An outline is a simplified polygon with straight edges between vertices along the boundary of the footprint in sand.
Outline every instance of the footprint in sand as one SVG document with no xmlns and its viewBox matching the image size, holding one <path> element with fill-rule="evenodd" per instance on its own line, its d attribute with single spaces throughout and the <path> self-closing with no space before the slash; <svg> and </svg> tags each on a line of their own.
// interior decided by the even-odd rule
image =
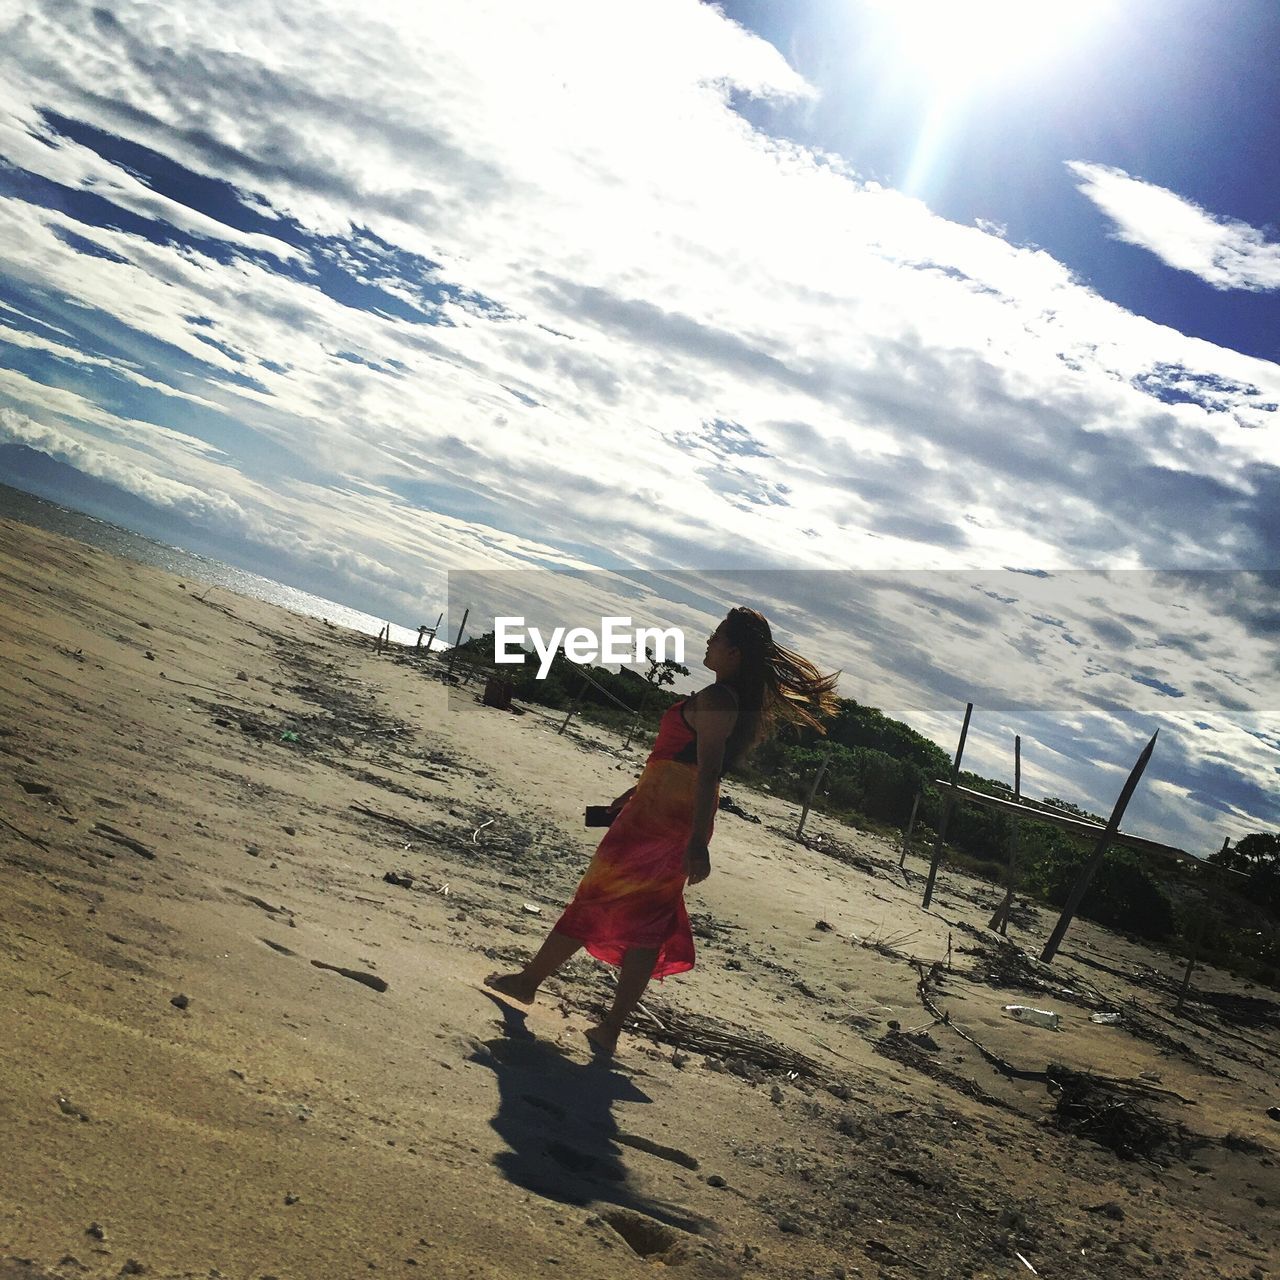
<svg viewBox="0 0 1280 1280">
<path fill-rule="evenodd" d="M 689 1238 L 684 1233 L 635 1211 L 619 1207 L 600 1210 L 597 1216 L 610 1226 L 638 1256 L 647 1259 L 657 1259 Z"/>
<path fill-rule="evenodd" d="M 310 961 L 312 966 L 335 973 L 362 984 L 380 993 L 389 990 L 389 985 L 385 979 L 369 973 L 314 959 Z M 263 936 L 260 941 L 277 953 L 289 957 L 297 957 L 298 953 L 286 946 Z"/>
<path fill-rule="evenodd" d="M 701 1166 L 698 1158 L 677 1148 L 669 1147 L 638 1135 L 618 1131 L 609 1135 L 614 1142 L 646 1153 L 671 1162 L 690 1170 L 696 1170 Z"/>
<path fill-rule="evenodd" d="M 156 856 L 155 852 L 143 843 L 107 824 L 95 822 L 91 830 L 104 839 L 120 845 L 149 860 L 154 860 Z"/>
</svg>

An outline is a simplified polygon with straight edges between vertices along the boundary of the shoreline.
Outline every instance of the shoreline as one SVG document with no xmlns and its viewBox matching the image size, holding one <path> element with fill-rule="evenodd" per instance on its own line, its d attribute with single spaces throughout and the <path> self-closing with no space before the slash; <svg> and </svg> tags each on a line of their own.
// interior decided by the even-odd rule
<svg viewBox="0 0 1280 1280">
<path fill-rule="evenodd" d="M 29 491 L 0 483 L 0 514 L 0 519 L 74 541 L 97 551 L 165 571 L 183 579 L 285 608 L 290 612 L 322 621 L 334 619 L 333 625 L 375 638 L 388 620 L 247 568 L 212 554 L 192 550 L 50 499 Z M 417 635 L 416 629 L 391 622 L 395 642 L 412 645 Z M 96 526 L 109 532 L 109 541 L 90 536 Z"/>
</svg>

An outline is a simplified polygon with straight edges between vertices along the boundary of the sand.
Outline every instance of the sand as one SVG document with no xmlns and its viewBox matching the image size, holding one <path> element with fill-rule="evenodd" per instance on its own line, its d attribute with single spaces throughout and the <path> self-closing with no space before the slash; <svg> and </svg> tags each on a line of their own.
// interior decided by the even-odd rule
<svg viewBox="0 0 1280 1280">
<path fill-rule="evenodd" d="M 613 1065 L 593 1060 L 582 1033 L 611 990 L 605 966 L 575 959 L 527 1015 L 482 990 L 483 976 L 529 955 L 573 888 L 594 846 L 580 813 L 629 787 L 644 759 L 609 733 L 483 707 L 472 688 L 446 696 L 434 663 L 408 651 L 377 654 L 368 639 L 0 520 L 0 1277 L 151 1275 L 303 1278 L 632 1276 L 660 1263 L 676 1276 L 1258 1277 L 1277 1273 L 1280 1150 L 1277 995 L 1213 970 L 1197 971 L 1191 1002 L 1174 1013 L 1177 959 L 1079 921 L 1050 972 L 982 929 L 998 896 L 994 887 L 945 869 L 930 913 L 919 908 L 924 865 L 880 837 L 815 817 L 797 844 L 794 807 L 760 792 L 726 788 L 756 821 L 720 814 L 710 880 L 688 891 L 700 955 L 694 972 L 655 985 Z M 1064 1129 L 1055 1110 L 1064 1073 L 1050 1063 L 1131 1082 L 1112 1096 L 1084 1095 Z M 1036 955 L 1053 918 L 1020 905 L 1010 940 Z M 1008 1002 L 1058 1010 L 1061 1030 L 1021 1025 L 1001 1013 Z M 1128 1121 L 1137 1159 L 1097 1142 Z M 1092 1023 L 1098 1009 L 1120 1010 L 1118 1026 Z"/>
</svg>

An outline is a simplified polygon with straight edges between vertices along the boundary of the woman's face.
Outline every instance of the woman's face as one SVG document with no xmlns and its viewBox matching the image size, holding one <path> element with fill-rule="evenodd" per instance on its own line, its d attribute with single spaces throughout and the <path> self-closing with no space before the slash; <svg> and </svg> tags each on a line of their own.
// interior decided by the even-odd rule
<svg viewBox="0 0 1280 1280">
<path fill-rule="evenodd" d="M 706 667 L 719 675 L 731 675 L 736 668 L 740 659 L 740 650 L 727 639 L 727 621 L 722 621 L 708 639 L 703 662 Z"/>
</svg>

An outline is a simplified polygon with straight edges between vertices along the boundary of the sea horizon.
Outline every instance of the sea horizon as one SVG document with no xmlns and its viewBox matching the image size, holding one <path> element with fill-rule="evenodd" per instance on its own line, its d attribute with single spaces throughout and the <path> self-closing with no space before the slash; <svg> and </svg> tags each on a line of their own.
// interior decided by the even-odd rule
<svg viewBox="0 0 1280 1280">
<path fill-rule="evenodd" d="M 72 539 L 123 558 L 162 569 L 186 578 L 279 606 L 359 633 L 375 636 L 389 625 L 392 642 L 412 645 L 418 642 L 418 630 L 230 563 L 137 532 L 119 524 L 0 482 L 0 516 Z"/>
</svg>

